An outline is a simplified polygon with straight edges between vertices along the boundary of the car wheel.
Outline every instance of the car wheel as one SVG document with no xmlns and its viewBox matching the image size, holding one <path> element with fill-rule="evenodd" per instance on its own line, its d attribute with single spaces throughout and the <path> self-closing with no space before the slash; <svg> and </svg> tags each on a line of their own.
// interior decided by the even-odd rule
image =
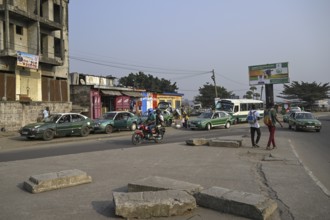
<svg viewBox="0 0 330 220">
<path fill-rule="evenodd" d="M 141 136 L 138 134 L 133 134 L 132 137 L 132 144 L 137 145 L 141 144 L 143 140 Z"/>
<path fill-rule="evenodd" d="M 87 126 L 83 126 L 81 129 L 81 136 L 84 137 L 89 135 L 90 134 L 90 130 Z"/>
<path fill-rule="evenodd" d="M 209 122 L 206 126 L 206 130 L 210 131 L 211 129 L 211 124 Z"/>
<path fill-rule="evenodd" d="M 43 136 L 43 140 L 48 141 L 53 139 L 55 135 L 55 132 L 53 131 L 54 130 L 48 129 L 44 131 Z"/>
<path fill-rule="evenodd" d="M 114 128 L 110 125 L 107 125 L 105 128 L 105 133 L 108 134 L 112 133 L 113 129 Z"/>
<path fill-rule="evenodd" d="M 225 127 L 226 129 L 230 128 L 231 125 L 230 122 L 226 122 Z"/>
<path fill-rule="evenodd" d="M 292 128 L 294 131 L 298 131 L 298 129 L 296 125 L 293 125 Z"/>
<path fill-rule="evenodd" d="M 292 129 L 292 126 L 290 125 L 287 127 L 290 129 Z"/>
<path fill-rule="evenodd" d="M 320 132 L 320 129 L 316 129 L 316 132 Z"/>
<path fill-rule="evenodd" d="M 136 123 L 132 123 L 131 127 L 130 125 L 130 130 L 133 131 L 137 129 L 137 127 Z"/>
</svg>

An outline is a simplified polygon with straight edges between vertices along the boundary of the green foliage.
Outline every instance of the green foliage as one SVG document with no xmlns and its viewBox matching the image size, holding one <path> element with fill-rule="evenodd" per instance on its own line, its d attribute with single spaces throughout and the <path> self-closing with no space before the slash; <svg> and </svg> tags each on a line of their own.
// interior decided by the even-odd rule
<svg viewBox="0 0 330 220">
<path fill-rule="evenodd" d="M 149 74 L 147 75 L 142 72 L 138 72 L 140 73 L 131 73 L 127 76 L 119 79 L 119 83 L 124 86 L 128 86 L 141 89 L 146 89 L 146 91 L 151 92 L 177 92 L 178 89 L 175 82 L 172 85 L 170 81 L 163 78 L 160 79 Z"/>
<path fill-rule="evenodd" d="M 328 92 L 329 94 L 330 88 L 329 83 L 324 83 L 323 86 L 320 82 L 318 85 L 315 81 L 313 83 L 309 83 L 301 81 L 301 83 L 297 82 L 298 81 L 294 81 L 289 85 L 284 85 L 284 90 L 279 94 L 281 94 L 280 98 L 289 99 L 299 99 L 306 102 L 308 107 L 313 105 L 315 101 L 329 98 Z"/>
<path fill-rule="evenodd" d="M 214 107 L 215 92 L 215 88 L 214 85 L 210 84 L 206 84 L 199 88 L 199 93 L 201 94 L 195 97 L 195 102 L 199 102 L 203 105 L 201 106 L 210 107 Z M 231 91 L 229 92 L 223 87 L 221 87 L 217 86 L 217 93 L 218 97 L 225 98 L 229 98 L 235 95 Z"/>
<path fill-rule="evenodd" d="M 253 86 L 249 88 L 251 89 L 246 92 L 246 93 L 243 97 L 243 98 L 250 99 L 260 99 L 260 95 L 261 97 L 260 93 L 254 92 L 258 89 L 254 86 Z"/>
</svg>

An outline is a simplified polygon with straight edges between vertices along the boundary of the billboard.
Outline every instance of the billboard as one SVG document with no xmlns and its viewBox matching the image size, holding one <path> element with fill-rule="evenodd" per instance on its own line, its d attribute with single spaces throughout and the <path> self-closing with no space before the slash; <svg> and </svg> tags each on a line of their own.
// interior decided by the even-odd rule
<svg viewBox="0 0 330 220">
<path fill-rule="evenodd" d="M 38 69 L 39 60 L 39 56 L 22 52 L 18 51 L 17 52 L 17 66 L 25 67 L 33 69 Z"/>
<path fill-rule="evenodd" d="M 278 84 L 289 83 L 289 79 L 288 62 L 281 62 L 283 63 L 265 64 L 263 65 L 249 66 L 249 84 L 250 86 L 255 85 L 274 84 Z"/>
</svg>

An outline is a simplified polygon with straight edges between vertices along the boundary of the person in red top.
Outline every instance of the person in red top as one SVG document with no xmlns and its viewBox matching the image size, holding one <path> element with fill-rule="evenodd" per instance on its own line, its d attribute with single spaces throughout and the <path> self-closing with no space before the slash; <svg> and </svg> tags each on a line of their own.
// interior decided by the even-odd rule
<svg viewBox="0 0 330 220">
<path fill-rule="evenodd" d="M 268 124 L 269 136 L 267 147 L 266 149 L 269 150 L 275 149 L 276 148 L 275 137 L 276 123 L 278 122 L 282 128 L 283 126 L 282 124 L 277 117 L 276 110 L 275 111 L 274 106 L 272 103 L 268 106 L 270 107 L 269 109 L 265 110 L 264 115 L 269 114 L 270 114 L 271 120 L 272 122 L 269 126 Z M 272 148 L 270 147 L 271 145 L 272 143 Z"/>
</svg>

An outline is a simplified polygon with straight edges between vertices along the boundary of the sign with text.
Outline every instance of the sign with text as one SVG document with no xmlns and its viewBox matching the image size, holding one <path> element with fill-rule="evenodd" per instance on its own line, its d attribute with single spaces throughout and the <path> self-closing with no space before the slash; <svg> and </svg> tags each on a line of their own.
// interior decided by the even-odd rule
<svg viewBox="0 0 330 220">
<path fill-rule="evenodd" d="M 288 62 L 281 62 L 283 63 L 265 64 L 263 65 L 249 66 L 249 85 L 255 85 L 274 84 L 278 84 L 289 83 L 289 79 Z"/>
<path fill-rule="evenodd" d="M 38 69 L 39 60 L 39 56 L 22 52 L 18 51 L 17 52 L 17 66 L 19 66 L 34 69 Z"/>
</svg>

